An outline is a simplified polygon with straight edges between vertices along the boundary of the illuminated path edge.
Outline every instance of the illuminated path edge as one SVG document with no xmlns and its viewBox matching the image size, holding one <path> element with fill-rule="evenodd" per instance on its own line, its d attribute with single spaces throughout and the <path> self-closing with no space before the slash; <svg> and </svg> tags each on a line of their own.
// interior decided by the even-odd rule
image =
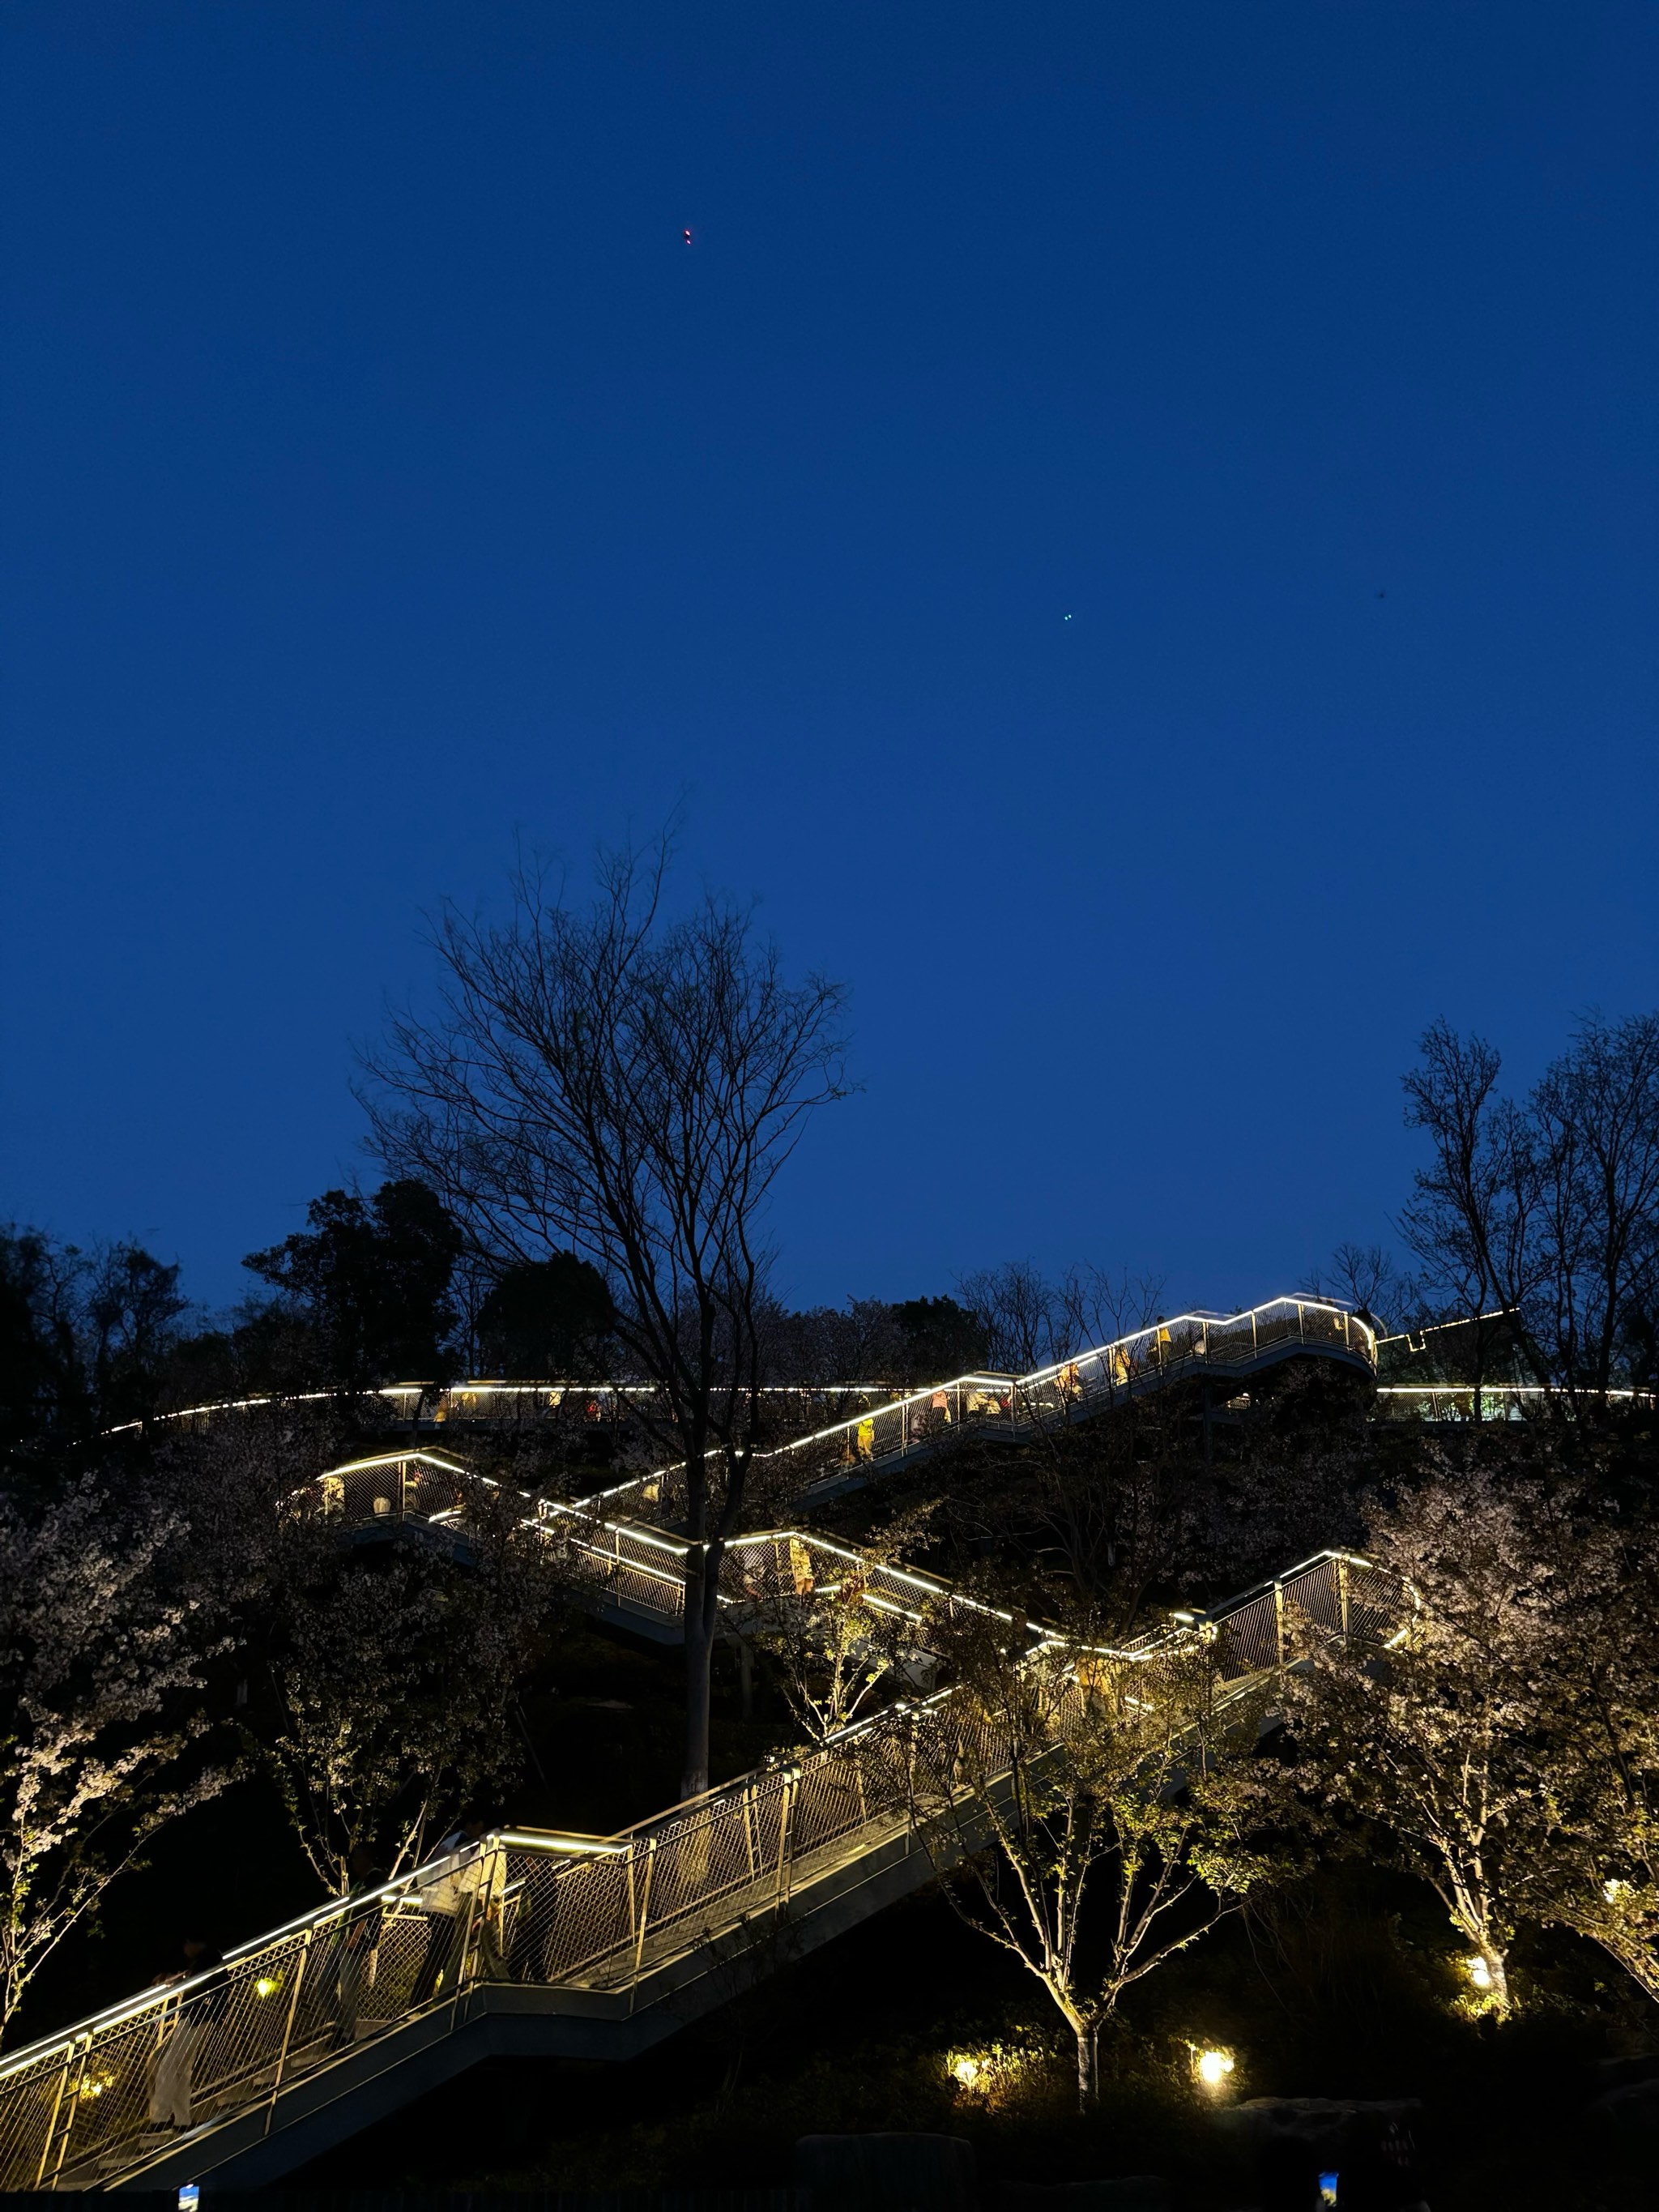
<svg viewBox="0 0 1659 2212">
<path fill-rule="evenodd" d="M 486 1910 L 472 1896 L 458 1931 L 453 1991 L 420 2002 L 418 1972 L 430 1922 L 414 1901 L 431 1868 L 390 1884 L 373 1899 L 330 1904 L 228 1954 L 223 1976 L 141 1995 L 0 2060 L 0 2189 L 160 2189 L 208 2177 L 239 2187 L 263 2185 L 490 2054 L 629 2057 L 933 1878 L 937 1862 L 886 1782 L 905 1726 L 960 1727 L 945 1692 L 854 1725 L 787 1765 L 763 1769 L 605 1839 L 503 1829 L 483 1845 Z M 1284 1298 L 1239 1316 L 1187 1315 L 1025 1377 L 969 1376 L 910 1395 L 783 1449 L 800 1457 L 804 1499 L 869 1480 L 974 1425 L 1017 1437 L 1039 1423 L 1085 1417 L 1165 1383 L 1208 1374 L 1234 1376 L 1310 1352 L 1370 1369 L 1376 1340 L 1358 1317 L 1319 1300 Z M 1305 1633 L 1386 1640 L 1401 1618 L 1400 1594 L 1356 1555 L 1328 1552 L 1167 1636 L 1141 1638 L 1116 1657 L 1156 1672 L 1159 1656 L 1195 1634 L 1223 1637 L 1228 1676 L 1242 1692 L 1288 1664 Z M 161 2139 L 147 2121 L 151 2079 L 161 2047 L 183 2034 L 195 2045 L 195 2103 L 207 2116 L 181 2136 Z M 380 1925 L 374 1987 L 358 1991 L 356 2038 L 336 2046 L 343 1942 L 368 1912 Z M 857 1556 L 805 1531 L 770 1531 L 733 1546 L 741 1602 L 744 1563 L 762 1562 L 769 1589 L 801 1571 L 797 1547 Z M 606 1493 L 623 1510 L 664 1490 L 669 1469 Z M 647 1522 L 611 1520 L 659 1546 L 673 1540 Z M 883 1569 L 902 1583 L 945 1590 L 935 1579 Z"/>
</svg>

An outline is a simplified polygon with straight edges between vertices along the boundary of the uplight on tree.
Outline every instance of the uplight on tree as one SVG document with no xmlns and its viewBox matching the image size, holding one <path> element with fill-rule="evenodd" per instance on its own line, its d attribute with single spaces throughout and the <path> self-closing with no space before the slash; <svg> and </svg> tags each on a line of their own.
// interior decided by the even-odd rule
<svg viewBox="0 0 1659 2212">
<path fill-rule="evenodd" d="M 1216 2094 L 1224 2088 L 1236 2069 L 1236 2061 L 1232 2053 L 1223 2048 L 1194 2046 L 1193 2069 L 1195 2078 L 1205 2090 Z"/>
</svg>

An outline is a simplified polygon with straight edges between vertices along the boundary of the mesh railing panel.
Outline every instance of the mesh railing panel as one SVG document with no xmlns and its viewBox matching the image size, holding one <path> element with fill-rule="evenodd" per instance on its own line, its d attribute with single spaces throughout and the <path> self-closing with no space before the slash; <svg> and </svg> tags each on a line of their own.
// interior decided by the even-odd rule
<svg viewBox="0 0 1659 2212">
<path fill-rule="evenodd" d="M 1318 1300 L 1281 1298 L 1231 1317 L 1187 1316 L 1160 1322 L 1025 1376 L 963 1376 L 860 1412 L 761 1457 L 794 1463 L 801 1486 L 885 1466 L 969 1426 L 1017 1434 L 1027 1423 L 1072 1417 L 1189 1374 L 1247 1369 L 1267 1354 L 1294 1346 L 1344 1354 L 1375 1367 L 1375 1334 L 1358 1317 Z M 623 1512 L 649 1483 L 672 1501 L 678 1496 L 679 1469 L 671 1468 L 614 1487 L 604 1494 L 610 1509 Z"/>
<path fill-rule="evenodd" d="M 469 1984 L 501 1980 L 624 1990 L 663 1961 L 775 1906 L 805 1863 L 854 1860 L 899 1832 L 917 1803 L 917 1747 L 936 1796 L 965 1775 L 994 1773 L 1007 1748 L 947 1690 L 919 1705 L 896 1706 L 781 1768 L 761 1772 L 595 1846 L 512 1831 L 364 1899 L 328 1908 L 237 1954 L 204 1981 L 148 1995 L 0 2063 L 0 2188 L 100 2187 L 163 2148 L 168 2120 L 198 2124 L 273 2101 L 283 2084 L 330 2064 L 365 2039 L 452 2001 Z M 1135 1695 L 1156 1699 L 1160 1674 L 1206 1638 L 1224 1680 L 1242 1684 L 1295 1658 L 1314 1640 L 1346 1634 L 1381 1643 L 1405 1616 L 1399 1587 L 1361 1561 L 1331 1555 L 1128 1656 L 1078 1653 L 1065 1697 L 1082 1709 L 1092 1668 L 1134 1668 Z M 770 1540 L 773 1573 L 799 1570 L 787 1538 Z"/>
</svg>

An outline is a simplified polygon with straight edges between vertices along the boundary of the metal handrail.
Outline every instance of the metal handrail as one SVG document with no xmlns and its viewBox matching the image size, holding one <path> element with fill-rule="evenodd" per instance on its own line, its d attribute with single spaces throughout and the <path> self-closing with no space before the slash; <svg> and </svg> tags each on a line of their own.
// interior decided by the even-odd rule
<svg viewBox="0 0 1659 2212">
<path fill-rule="evenodd" d="M 803 1499 L 868 1468 L 890 1470 L 971 1428 L 1017 1438 L 1038 1425 L 1088 1416 L 1155 1382 L 1160 1387 L 1196 1373 L 1253 1365 L 1279 1346 L 1311 1348 L 1375 1364 L 1375 1334 L 1358 1316 L 1329 1301 L 1286 1296 L 1229 1316 L 1194 1312 L 1163 1321 L 1020 1377 L 975 1372 L 920 1389 L 757 1456 L 765 1465 L 807 1460 L 808 1471 L 829 1462 L 830 1473 L 803 1486 Z M 678 1463 L 611 1486 L 580 1502 L 538 1500 L 532 1516 L 544 1533 L 562 1541 L 580 1583 L 671 1629 L 684 1618 L 684 1562 L 690 1546 L 628 1507 L 648 1501 L 660 1511 L 684 1467 Z M 365 1522 L 393 1511 L 393 1501 L 376 1480 L 380 1470 L 396 1468 L 400 1486 L 396 1510 L 401 1517 L 453 1523 L 461 1511 L 465 1470 L 431 1452 L 411 1449 L 349 1463 L 316 1480 L 347 1519 Z M 750 1554 L 769 1544 L 792 1546 L 810 1554 L 835 1550 L 825 1538 L 787 1528 L 734 1540 L 726 1548 L 720 1601 L 731 1610 L 746 1602 L 743 1571 Z M 411 1504 L 410 1468 L 421 1500 Z"/>
<path fill-rule="evenodd" d="M 917 1389 L 754 1456 L 757 1465 L 807 1459 L 824 1468 L 818 1482 L 808 1481 L 800 1495 L 918 1455 L 966 1426 L 1014 1436 L 1056 1419 L 1069 1419 L 1122 1402 L 1143 1391 L 1200 1373 L 1252 1368 L 1279 1347 L 1310 1350 L 1352 1360 L 1376 1370 L 1376 1332 L 1356 1313 L 1334 1301 L 1285 1295 L 1227 1316 L 1194 1311 L 1157 1322 L 1022 1376 L 973 1371 Z M 648 1491 L 659 1498 L 684 1469 L 682 1462 L 599 1490 L 588 1502 L 591 1507 L 612 1507 Z"/>
<path fill-rule="evenodd" d="M 471 1850 L 398 1877 L 367 1896 L 325 1905 L 234 1950 L 208 1974 L 136 1996 L 0 2061 L 0 2187 L 101 2186 L 150 2162 L 167 2144 L 159 2107 L 205 2109 L 204 2129 L 264 2105 L 269 2123 L 284 2082 L 324 2069 L 363 2039 L 458 2002 L 465 1989 L 502 1978 L 635 1992 L 675 1948 L 708 1944 L 755 1911 L 757 1887 L 780 1909 L 802 1867 L 825 1851 L 854 1861 L 903 1831 L 889 1767 L 902 1731 L 921 1713 L 960 1716 L 948 1692 L 856 1722 L 788 1766 L 762 1771 L 601 1839 L 504 1829 Z M 896 1464 L 960 1425 L 993 1423 L 1012 1434 L 1194 1372 L 1252 1366 L 1275 1345 L 1311 1346 L 1374 1364 L 1374 1334 L 1357 1316 L 1322 1300 L 1283 1298 L 1231 1316 L 1186 1314 L 1021 1377 L 967 1375 L 871 1409 L 765 1455 L 811 1455 L 845 1465 Z M 1217 1639 L 1238 1680 L 1285 1662 L 1287 1607 L 1331 1635 L 1355 1633 L 1350 1579 L 1376 1573 L 1360 1559 L 1333 1552 L 1193 1624 L 1090 1658 L 1152 1668 L 1194 1635 Z M 849 1563 L 912 1618 L 940 1600 L 978 1607 L 933 1577 L 876 1561 L 811 1532 L 781 1528 L 738 1540 L 727 1551 L 728 1606 L 816 1588 L 823 1560 Z M 684 1541 L 644 1522 L 605 1514 L 611 1502 L 647 1492 L 660 1499 L 673 1468 L 605 1491 L 584 1507 L 542 1505 L 535 1510 L 614 1583 L 645 1584 L 659 1613 L 684 1604 Z M 449 1522 L 465 1508 L 465 1469 L 414 1449 L 351 1463 L 320 1479 L 325 1504 L 349 1511 L 349 1483 L 368 1481 L 373 1510 Z"/>
<path fill-rule="evenodd" d="M 157 2105 L 182 2093 L 202 2132 L 264 2108 L 270 2126 L 283 2085 L 319 2075 L 362 2045 L 459 2002 L 468 1990 L 496 1981 L 611 1991 L 631 2004 L 665 1964 L 711 1948 L 762 1910 L 776 1911 L 805 1883 L 900 1843 L 908 1850 L 915 1820 L 901 1784 L 906 1729 L 979 1728 L 951 1690 L 855 1723 L 785 1765 L 758 1771 L 604 1838 L 510 1828 L 358 1897 L 322 1906 L 229 1953 L 222 1966 L 172 1988 L 143 1992 L 0 2060 L 0 2186 L 11 2190 L 101 2187 L 143 2170 L 175 2141 L 152 2124 Z M 1330 1552 L 1184 1626 L 1111 1658 L 1158 1674 L 1159 1662 L 1206 1640 L 1229 1683 L 1242 1686 L 1294 1660 L 1308 1634 L 1386 1641 L 1406 1610 L 1400 1586 L 1358 1555 Z M 1079 1649 L 1079 1669 L 1102 1656 Z"/>
</svg>

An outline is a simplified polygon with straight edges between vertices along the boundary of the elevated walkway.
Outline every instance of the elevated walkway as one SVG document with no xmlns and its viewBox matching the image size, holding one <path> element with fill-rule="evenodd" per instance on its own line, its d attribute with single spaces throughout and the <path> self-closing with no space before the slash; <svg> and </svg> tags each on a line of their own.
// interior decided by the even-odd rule
<svg viewBox="0 0 1659 2212">
<path fill-rule="evenodd" d="M 169 2189 L 188 2180 L 248 2187 L 271 2180 L 488 2054 L 510 2052 L 626 2058 L 927 1881 L 940 1866 L 940 1836 L 908 1786 L 917 1729 L 935 1732 L 934 1752 L 972 1745 L 979 1771 L 995 1771 L 997 1744 L 949 1691 L 891 1707 L 787 1764 L 768 1767 L 607 1838 L 508 1829 L 364 1897 L 330 1905 L 234 1952 L 222 1968 L 168 1990 L 152 1990 L 14 2054 L 0 2064 L 0 2187 L 8 2190 Z M 1324 1637 L 1387 1642 L 1405 1613 L 1399 1588 L 1359 1558 L 1331 1552 L 1168 1634 L 1110 1653 L 1079 1653 L 1073 1694 L 1084 1710 L 1089 1668 L 1107 1662 L 1145 1670 L 1146 1696 L 1158 1696 L 1160 1663 L 1199 1636 L 1212 1642 L 1223 1677 L 1242 1698 Z M 153 2100 L 179 2096 L 182 2081 L 192 2124 L 175 2134 L 153 2124 Z"/>
<path fill-rule="evenodd" d="M 988 1441 L 1016 1443 L 1103 1413 L 1177 1383 L 1207 1381 L 1231 1386 L 1290 1359 L 1316 1358 L 1375 1377 L 1376 1339 L 1370 1325 L 1344 1307 L 1311 1297 L 1283 1297 L 1230 1316 L 1194 1312 L 1165 1320 L 1022 1376 L 972 1373 L 925 1387 L 815 1430 L 756 1458 L 775 1484 L 805 1506 L 844 1493 L 922 1459 L 969 1432 Z M 680 1469 L 670 1467 L 609 1486 L 593 1501 L 610 1511 L 661 1519 L 673 1512 Z"/>
<path fill-rule="evenodd" d="M 1054 1418 L 1074 1419 L 1182 1379 L 1239 1379 L 1290 1358 L 1312 1355 L 1376 1373 L 1377 1339 L 1368 1323 L 1345 1308 L 1312 1297 L 1283 1297 L 1231 1316 L 1193 1312 L 1158 1322 L 1026 1375 L 969 1373 L 903 1394 L 880 1382 L 766 1386 L 759 1394 L 770 1425 L 814 1426 L 771 1456 L 803 1454 L 801 1483 L 819 1480 L 843 1486 L 937 1445 L 944 1432 L 965 1423 L 983 1423 L 988 1433 L 1012 1438 Z M 202 1426 L 219 1416 L 277 1406 L 372 1401 L 385 1407 L 387 1424 L 432 1439 L 441 1428 L 524 1426 L 551 1423 L 604 1430 L 648 1412 L 659 1395 L 653 1384 L 479 1379 L 447 1385 L 403 1382 L 359 1393 L 328 1390 L 207 1403 L 156 1417 L 158 1423 Z M 616 1494 L 662 1482 L 659 1472 L 614 1486 Z M 132 1421 L 106 1432 L 114 1435 L 144 1425 Z"/>
<path fill-rule="evenodd" d="M 939 1839 L 915 1814 L 903 1780 L 915 1729 L 958 1731 L 968 1723 L 949 1693 L 897 1704 L 787 1764 L 769 1767 L 608 1838 L 503 1830 L 452 1863 L 420 1868 L 368 1898 L 330 1905 L 239 1949 L 209 1976 L 138 1996 L 0 2060 L 0 2189 L 159 2189 L 206 2178 L 243 2187 L 272 2179 L 483 2057 L 500 2051 L 627 2057 L 920 1885 L 938 1870 Z M 1187 1314 L 1024 1376 L 969 1375 L 855 1411 L 766 1455 L 779 1492 L 810 1504 L 885 1475 L 969 1434 L 1016 1442 L 1185 1380 L 1236 1382 L 1287 1359 L 1311 1355 L 1372 1373 L 1376 1340 L 1358 1317 L 1322 1300 L 1283 1298 L 1234 1316 Z M 1362 1560 L 1333 1552 L 1185 1626 L 1089 1659 L 1142 1668 L 1155 1695 L 1160 1659 L 1197 1634 L 1213 1639 L 1224 1676 L 1241 1693 L 1293 1660 L 1310 1634 L 1385 1640 L 1401 1617 L 1400 1595 Z M 540 1502 L 532 1510 L 597 1610 L 662 1642 L 681 1638 L 685 1545 L 671 1528 L 678 1470 L 670 1467 L 577 1504 Z M 966 1603 L 939 1579 L 884 1564 L 804 1528 L 781 1528 L 737 1540 L 723 1562 L 721 1601 L 733 1624 L 857 1577 L 862 1601 L 915 1620 L 940 1603 Z M 468 1543 L 468 1470 L 441 1453 L 417 1447 L 331 1469 L 313 1487 L 358 1534 L 394 1519 L 459 1550 Z M 192 2113 L 181 2133 L 158 2124 L 178 2101 Z"/>
<path fill-rule="evenodd" d="M 1236 1388 L 1244 1378 L 1293 1358 L 1316 1358 L 1371 1375 L 1376 1339 L 1367 1325 L 1342 1308 L 1314 1299 L 1284 1297 L 1230 1316 L 1182 1315 L 1025 1376 L 963 1375 L 872 1407 L 757 1457 L 761 1486 L 809 1508 L 911 1466 L 969 1437 L 1015 1444 L 1109 1412 L 1156 1389 L 1206 1379 Z M 561 1549 L 583 1604 L 598 1616 L 659 1643 L 683 1642 L 685 1542 L 671 1526 L 683 1491 L 680 1468 L 672 1466 L 614 1485 L 580 1502 L 539 1501 L 534 1510 L 542 1529 Z M 733 1627 L 750 1612 L 793 1594 L 801 1597 L 850 1572 L 870 1581 L 872 1602 L 913 1611 L 939 1598 L 945 1587 L 927 1576 L 872 1566 L 860 1553 L 802 1527 L 786 1527 L 733 1539 L 722 1559 L 720 1605 Z M 318 1479 L 322 1506 L 362 1532 L 395 1522 L 419 1524 L 456 1542 L 465 1527 L 467 1469 L 443 1454 L 421 1447 L 351 1462 Z"/>
</svg>

